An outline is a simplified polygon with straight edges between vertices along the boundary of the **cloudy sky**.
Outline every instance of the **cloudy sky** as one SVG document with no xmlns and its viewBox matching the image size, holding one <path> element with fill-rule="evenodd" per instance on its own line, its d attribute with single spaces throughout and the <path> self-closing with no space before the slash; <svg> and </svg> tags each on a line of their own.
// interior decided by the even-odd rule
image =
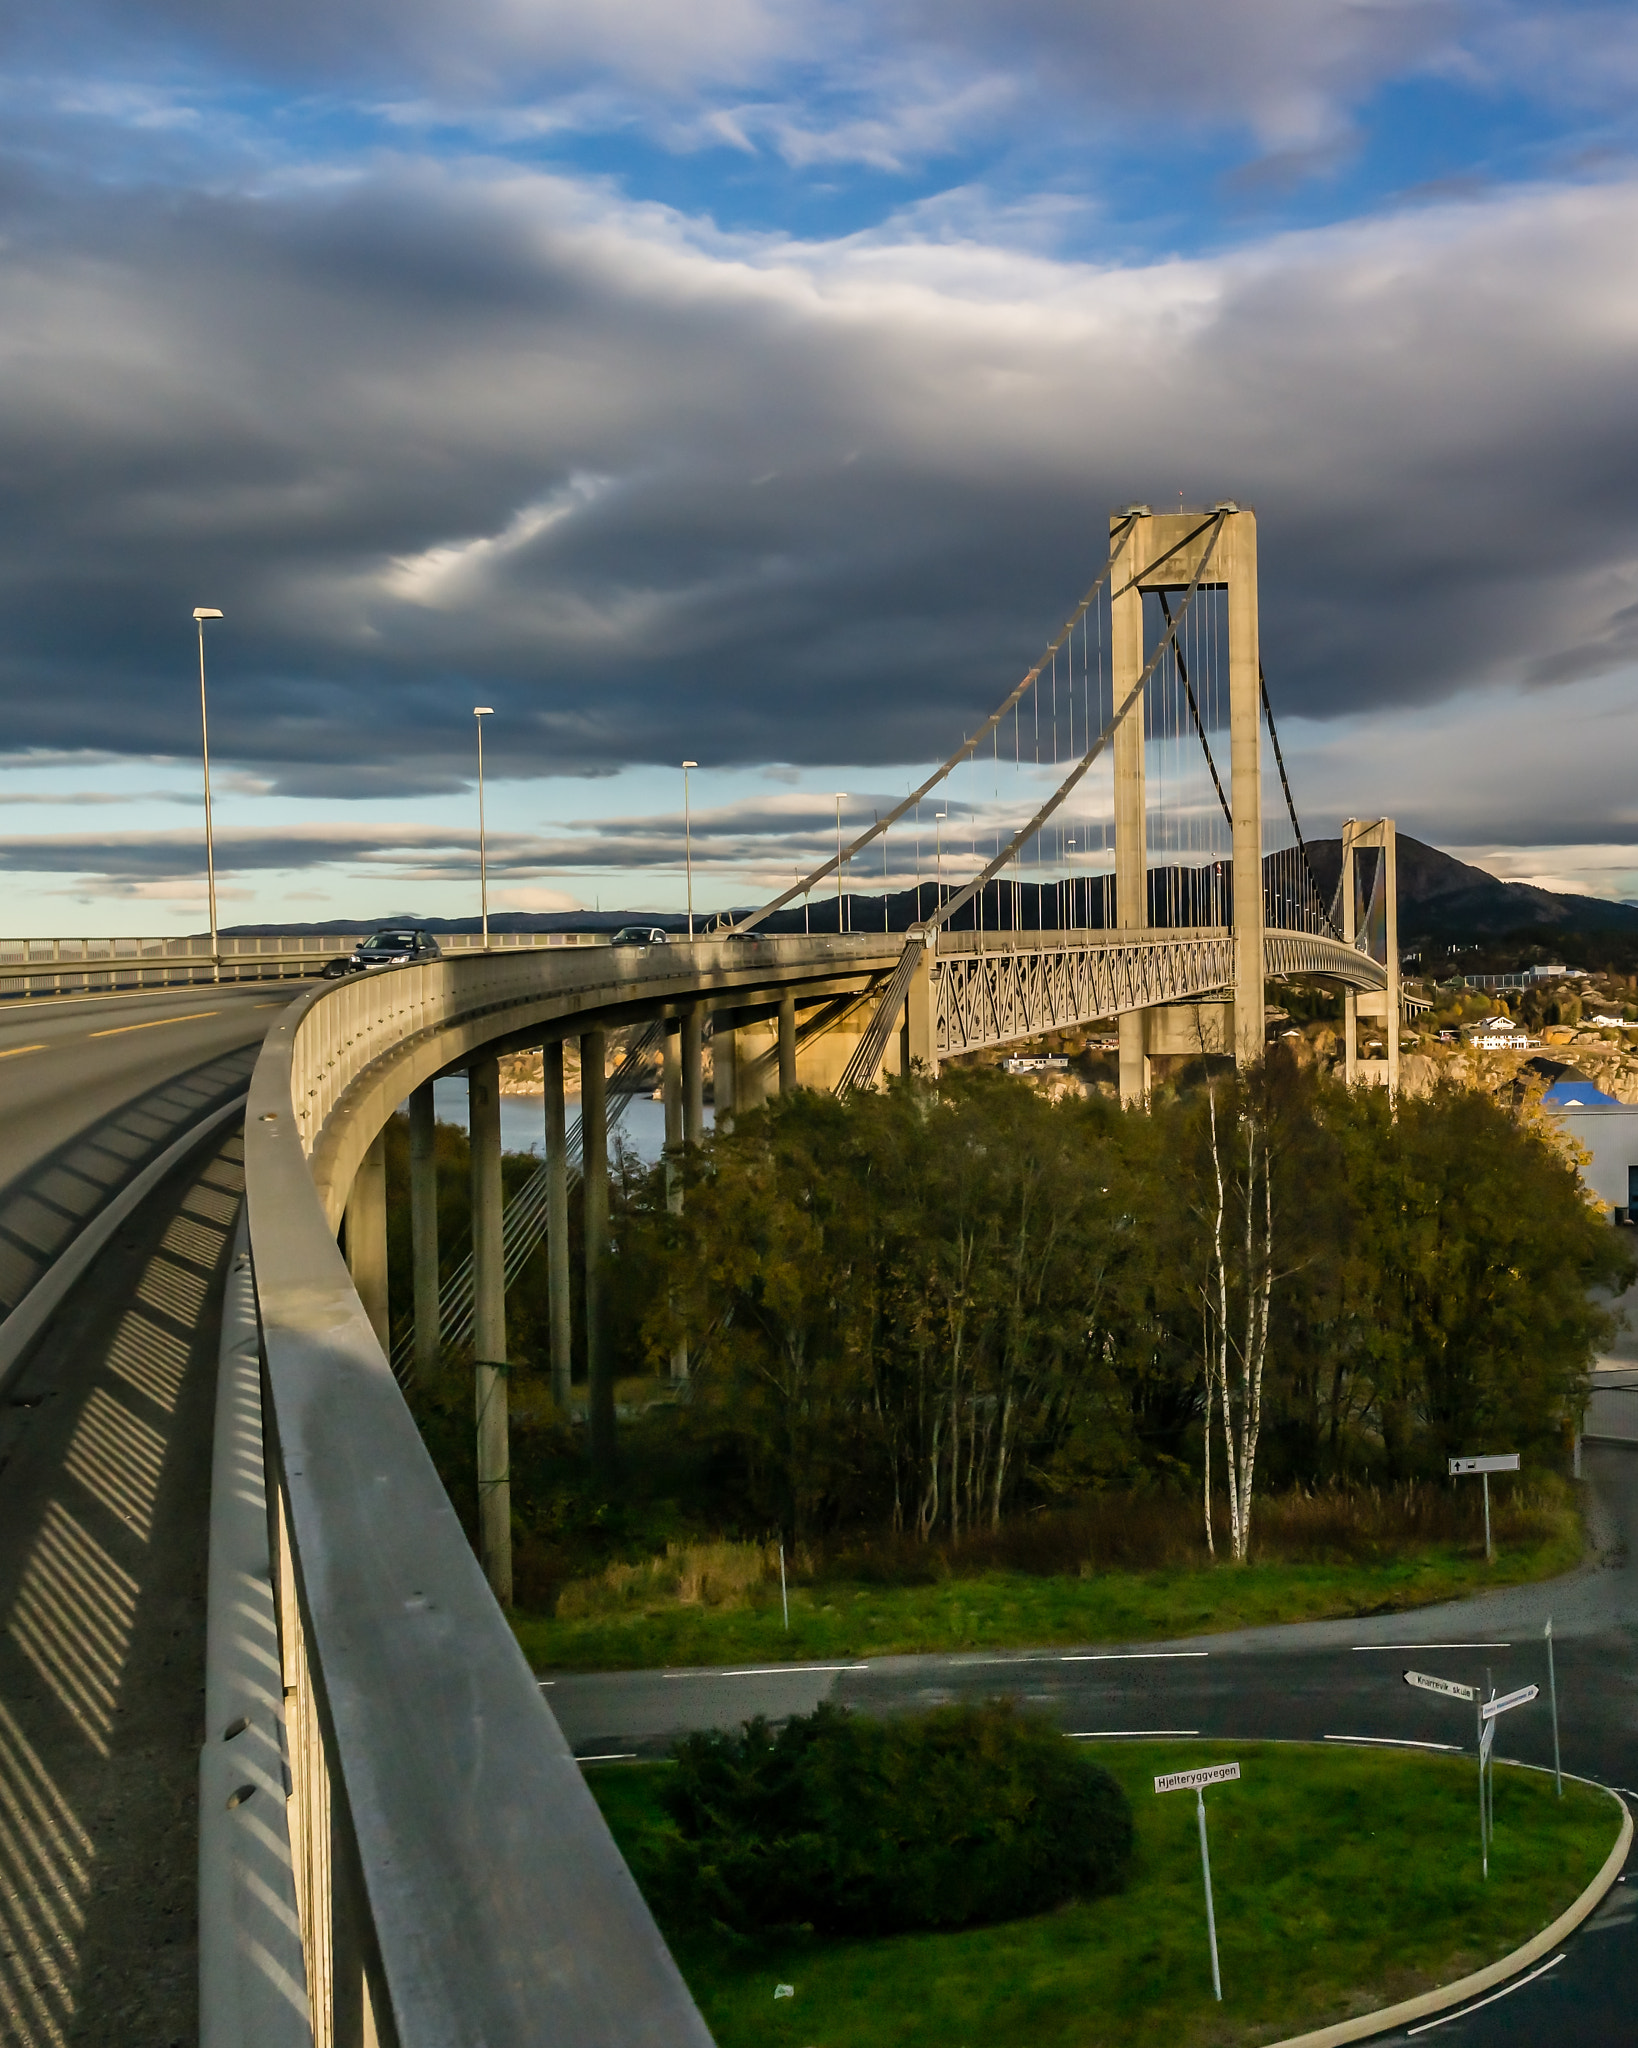
<svg viewBox="0 0 1638 2048">
<path fill-rule="evenodd" d="M 1506 875 L 1638 898 L 1638 14 L 1565 0 L 1127 0 L 282 0 L 17 0 L 0 14 L 0 695 L 0 841 L 7 933 L 196 930 L 203 919 L 193 606 L 221 607 L 208 648 L 223 921 L 474 910 L 473 704 L 493 705 L 486 751 L 494 906 L 681 905 L 681 761 L 693 775 L 697 900 L 742 903 L 825 848 L 839 790 L 853 819 L 885 806 L 1003 695 L 1091 579 L 1112 504 L 1238 497 L 1259 512 L 1263 656 L 1308 828 L 1379 812 Z"/>
</svg>

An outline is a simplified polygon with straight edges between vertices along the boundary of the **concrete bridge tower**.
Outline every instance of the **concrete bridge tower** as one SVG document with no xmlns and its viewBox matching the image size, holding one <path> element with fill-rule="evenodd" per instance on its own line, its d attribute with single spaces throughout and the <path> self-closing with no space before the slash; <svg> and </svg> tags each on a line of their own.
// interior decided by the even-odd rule
<svg viewBox="0 0 1638 2048">
<path fill-rule="evenodd" d="M 1232 1004 L 1130 1012 L 1119 1017 L 1121 1099 L 1140 1102 L 1147 1096 L 1151 1053 L 1231 1046 L 1238 1065 L 1247 1066 L 1262 1057 L 1264 1034 L 1264 895 L 1262 857 L 1261 730 L 1256 515 L 1227 501 L 1220 525 L 1197 511 L 1140 514 L 1116 569 L 1111 606 L 1112 702 L 1121 706 L 1144 669 L 1143 593 L 1185 591 L 1211 550 L 1199 588 L 1226 590 L 1229 663 L 1233 900 L 1237 976 Z M 1141 929 L 1150 923 L 1146 820 L 1144 693 L 1140 691 L 1115 730 L 1114 747 L 1116 925 L 1121 930 Z M 1111 516 L 1111 534 L 1129 515 L 1124 512 Z"/>
</svg>

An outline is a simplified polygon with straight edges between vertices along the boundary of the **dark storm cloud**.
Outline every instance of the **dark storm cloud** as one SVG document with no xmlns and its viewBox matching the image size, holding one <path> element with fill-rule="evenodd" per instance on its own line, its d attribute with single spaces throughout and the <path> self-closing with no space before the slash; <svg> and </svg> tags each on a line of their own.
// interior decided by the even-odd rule
<svg viewBox="0 0 1638 2048">
<path fill-rule="evenodd" d="M 1264 652 L 1279 707 L 1321 715 L 1428 702 L 1470 685 L 1581 679 L 1627 658 L 1637 537 L 1638 289 L 1614 254 L 1638 239 L 1638 185 L 1528 194 L 1282 241 L 1245 255 L 1119 271 L 882 235 L 824 247 L 725 240 L 583 184 L 510 170 L 386 161 L 344 177 L 274 180 L 252 193 L 54 192 L 12 179 L 1 272 L 1 684 L 9 748 L 191 754 L 192 605 L 223 607 L 209 644 L 215 747 L 283 792 L 376 796 L 450 789 L 467 776 L 473 702 L 495 704 L 509 773 L 596 774 L 628 761 L 917 762 L 945 749 L 1018 676 L 1087 581 L 1110 503 L 1237 495 L 1260 510 Z"/>
</svg>

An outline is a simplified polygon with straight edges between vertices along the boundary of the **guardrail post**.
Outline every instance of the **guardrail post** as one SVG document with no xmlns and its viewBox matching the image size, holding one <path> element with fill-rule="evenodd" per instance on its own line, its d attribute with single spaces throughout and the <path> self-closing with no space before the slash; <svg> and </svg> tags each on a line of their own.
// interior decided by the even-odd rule
<svg viewBox="0 0 1638 2048">
<path fill-rule="evenodd" d="M 348 1268 L 375 1333 L 384 1350 L 389 1346 L 386 1204 L 386 1130 L 378 1133 L 360 1162 L 345 1208 L 345 1245 Z"/>
<path fill-rule="evenodd" d="M 553 1400 L 562 1421 L 568 1420 L 571 1388 L 571 1287 L 569 1245 L 568 1171 L 563 1053 L 563 1040 L 553 1038 L 543 1043 L 543 1065 L 548 1227 L 547 1232 L 551 1379 Z"/>
<path fill-rule="evenodd" d="M 698 1146 L 704 1139 L 703 1097 L 702 1007 L 693 1002 L 683 1009 L 681 1037 L 683 1135 L 685 1144 Z"/>
<path fill-rule="evenodd" d="M 418 1375 L 429 1375 L 437 1369 L 441 1351 L 435 1114 L 433 1084 L 429 1080 L 412 1092 L 409 1104 L 410 1138 L 411 1223 L 413 1269 L 414 1369 Z"/>
<path fill-rule="evenodd" d="M 608 1180 L 606 1094 L 607 1032 L 600 1028 L 585 1031 L 580 1039 L 582 1078 L 582 1180 L 584 1203 L 586 1352 L 588 1384 L 588 1449 L 593 1462 L 604 1467 L 612 1463 L 617 1448 L 613 1373 L 603 1325 L 603 1299 L 608 1240 Z"/>
<path fill-rule="evenodd" d="M 472 1205 L 475 1389 L 480 1550 L 484 1570 L 498 1602 L 510 1606 L 512 1588 L 507 1399 L 503 1211 L 498 1061 L 492 1057 L 476 1059 L 468 1069 Z"/>
</svg>

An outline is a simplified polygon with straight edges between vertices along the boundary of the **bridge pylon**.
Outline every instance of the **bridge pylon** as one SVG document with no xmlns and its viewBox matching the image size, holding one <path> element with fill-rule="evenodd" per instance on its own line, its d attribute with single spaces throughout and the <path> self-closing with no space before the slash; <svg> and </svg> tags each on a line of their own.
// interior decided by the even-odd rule
<svg viewBox="0 0 1638 2048">
<path fill-rule="evenodd" d="M 1227 500 L 1211 509 L 1226 513 L 1219 523 L 1207 524 L 1200 510 L 1132 515 L 1130 507 L 1110 517 L 1111 534 L 1133 520 L 1111 600 L 1112 699 L 1120 705 L 1137 684 L 1145 665 L 1143 593 L 1186 592 L 1210 552 L 1199 589 L 1226 591 L 1229 669 L 1233 908 L 1236 959 L 1232 1043 L 1237 1064 L 1243 1068 L 1261 1059 L 1264 1041 L 1264 905 L 1261 768 L 1261 719 L 1256 522 L 1254 512 Z M 1145 692 L 1138 691 L 1116 727 L 1113 749 L 1115 845 L 1115 908 L 1117 929 L 1137 931 L 1150 925 L 1145 768 Z M 1119 1017 L 1121 1098 L 1130 1103 L 1147 1099 L 1150 1056 L 1156 1040 L 1154 1012 L 1139 1009 Z"/>
</svg>

